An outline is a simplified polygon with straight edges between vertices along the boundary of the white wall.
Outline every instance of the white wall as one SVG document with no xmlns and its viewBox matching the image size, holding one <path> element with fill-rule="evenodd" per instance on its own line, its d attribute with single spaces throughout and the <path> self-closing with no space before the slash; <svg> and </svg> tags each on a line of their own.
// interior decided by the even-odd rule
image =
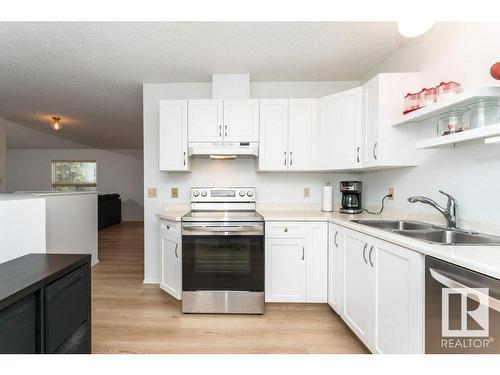
<svg viewBox="0 0 500 375">
<path fill-rule="evenodd" d="M 8 191 L 46 191 L 51 189 L 51 160 L 97 160 L 97 173 L 98 189 L 100 193 L 120 193 L 122 201 L 122 220 L 127 221 L 143 220 L 143 169 L 142 150 L 113 150 L 79 149 L 10 149 L 7 152 L 7 163 Z"/>
<path fill-rule="evenodd" d="M 6 158 L 7 160 L 6 139 L 6 126 L 4 120 L 0 117 L 0 193 L 4 193 L 7 189 L 6 180 L 7 163 Z"/>
<path fill-rule="evenodd" d="M 379 204 L 381 197 L 387 193 L 389 185 L 395 188 L 395 202 L 388 201 L 387 206 L 413 211 L 435 212 L 430 207 L 406 202 L 407 197 L 415 194 L 429 196 L 441 202 L 446 200 L 436 191 L 440 189 L 446 191 L 457 197 L 459 204 L 459 225 L 481 229 L 491 227 L 493 223 L 500 224 L 500 145 L 475 145 L 458 147 L 455 149 L 426 152 L 419 167 L 368 173 L 363 175 L 366 206 Z M 500 82 L 490 77 L 489 70 L 493 63 L 500 60 L 500 24 L 475 23 L 459 24 L 437 24 L 428 35 L 410 42 L 373 69 L 366 79 L 380 72 L 399 71 L 420 71 L 422 75 L 422 85 L 426 86 L 449 80 L 453 80 L 462 83 L 464 87 L 499 86 Z M 434 127 L 434 120 L 423 128 L 422 133 L 427 132 Z"/>
<path fill-rule="evenodd" d="M 189 198 L 188 187 L 199 185 L 247 185 L 257 187 L 257 203 L 296 203 L 305 202 L 316 203 L 321 201 L 321 187 L 329 180 L 335 187 L 342 178 L 350 178 L 350 176 L 318 173 L 256 173 L 255 159 L 241 159 L 225 161 L 218 161 L 194 158 L 191 173 L 178 172 L 174 173 L 160 172 L 158 162 L 158 124 L 159 120 L 158 107 L 160 99 L 212 98 L 211 83 L 168 83 L 164 84 L 143 84 L 144 147 L 144 187 L 158 187 L 158 198 L 151 199 L 145 198 L 144 222 L 145 228 L 145 281 L 156 283 L 159 277 L 159 239 L 158 220 L 155 216 L 156 212 L 162 209 L 165 203 L 187 203 Z M 357 81 L 337 82 L 251 82 L 251 97 L 258 98 L 318 97 L 360 85 Z M 179 187 L 179 198 L 173 200 L 169 195 L 170 187 Z M 303 197 L 303 187 L 311 187 L 311 197 L 307 199 Z"/>
</svg>

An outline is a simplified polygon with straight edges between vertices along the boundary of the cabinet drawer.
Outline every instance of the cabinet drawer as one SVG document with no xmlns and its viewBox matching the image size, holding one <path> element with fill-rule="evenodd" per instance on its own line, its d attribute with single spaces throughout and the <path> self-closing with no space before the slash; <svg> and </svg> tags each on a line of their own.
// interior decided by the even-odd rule
<svg viewBox="0 0 500 375">
<path fill-rule="evenodd" d="M 267 238 L 306 238 L 306 234 L 307 228 L 306 224 L 297 222 L 266 222 L 265 234 Z"/>
<path fill-rule="evenodd" d="M 88 264 L 79 268 L 49 285 L 45 288 L 45 330 L 46 334 L 45 341 L 45 348 L 46 352 L 51 353 L 55 352 L 81 325 L 89 319 L 90 295 L 90 268 Z"/>
<path fill-rule="evenodd" d="M 172 236 L 176 237 L 181 235 L 181 228 L 180 223 L 167 220 L 160 220 L 160 231 L 162 235 Z"/>
<path fill-rule="evenodd" d="M 0 354 L 35 354 L 37 349 L 36 340 L 36 298 L 33 293 L 0 311 Z"/>
</svg>

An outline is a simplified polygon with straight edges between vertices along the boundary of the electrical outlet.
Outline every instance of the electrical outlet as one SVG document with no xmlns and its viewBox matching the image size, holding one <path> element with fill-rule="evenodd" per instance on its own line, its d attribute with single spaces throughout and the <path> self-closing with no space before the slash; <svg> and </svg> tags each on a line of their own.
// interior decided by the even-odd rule
<svg viewBox="0 0 500 375">
<path fill-rule="evenodd" d="M 304 196 L 305 198 L 309 198 L 310 196 L 310 189 L 309 187 L 305 187 L 304 190 Z"/>
<path fill-rule="evenodd" d="M 171 188 L 171 197 L 174 198 L 178 198 L 178 188 Z"/>
<path fill-rule="evenodd" d="M 388 197 L 389 200 L 394 200 L 394 188 L 390 187 L 388 190 L 388 194 L 392 196 Z"/>
<path fill-rule="evenodd" d="M 148 188 L 147 191 L 147 197 L 150 198 L 156 198 L 157 196 L 157 188 Z"/>
</svg>

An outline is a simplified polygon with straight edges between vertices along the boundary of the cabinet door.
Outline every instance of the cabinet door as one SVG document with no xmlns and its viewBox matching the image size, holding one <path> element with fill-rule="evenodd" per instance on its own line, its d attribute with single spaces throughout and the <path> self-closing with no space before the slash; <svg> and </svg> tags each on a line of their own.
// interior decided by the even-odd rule
<svg viewBox="0 0 500 375">
<path fill-rule="evenodd" d="M 342 270 L 341 263 L 341 249 L 342 244 L 341 241 L 341 228 L 337 225 L 329 223 L 329 235 L 328 258 L 328 304 L 340 315 L 342 310 L 341 287 L 342 283 L 341 270 Z"/>
<path fill-rule="evenodd" d="M 338 169 L 355 168 L 361 165 L 361 142 L 362 120 L 362 93 L 361 88 L 356 88 L 325 97 L 320 99 L 321 134 L 319 143 L 321 151 L 321 159 L 320 161 L 321 169 Z"/>
<path fill-rule="evenodd" d="M 224 141 L 231 142 L 259 142 L 259 99 L 248 99 L 246 100 L 224 100 Z"/>
<path fill-rule="evenodd" d="M 187 100 L 161 100 L 159 111 L 160 116 L 159 123 L 159 162 L 160 170 L 169 171 L 188 171 L 190 167 L 187 152 Z"/>
<path fill-rule="evenodd" d="M 270 99 L 260 101 L 260 118 L 259 125 L 260 129 L 259 134 L 259 156 L 258 158 L 259 170 L 264 171 L 282 171 L 287 170 L 288 162 L 288 99 Z"/>
<path fill-rule="evenodd" d="M 35 294 L 31 294 L 8 306 L 0 311 L 0 354 L 33 354 L 37 353 L 37 304 Z"/>
<path fill-rule="evenodd" d="M 215 142 L 224 140 L 222 131 L 223 123 L 223 104 L 222 100 L 188 100 L 188 142 Z"/>
<path fill-rule="evenodd" d="M 310 223 L 307 226 L 307 242 L 305 258 L 306 266 L 306 302 L 311 303 L 327 303 L 327 294 L 328 250 L 328 224 L 324 222 Z"/>
<path fill-rule="evenodd" d="M 342 253 L 343 265 L 342 273 L 343 275 L 343 292 L 344 300 L 343 313 L 342 318 L 364 344 L 369 346 L 370 341 L 370 281 L 371 269 L 367 260 L 368 244 L 368 237 L 360 233 L 344 228 L 342 232 L 343 255 Z"/>
<path fill-rule="evenodd" d="M 289 99 L 289 153 L 289 170 L 295 170 L 304 171 L 317 169 L 317 162 L 319 151 L 318 143 L 319 139 L 318 134 L 317 107 L 318 99 Z"/>
<path fill-rule="evenodd" d="M 305 258 L 306 240 L 298 239 L 265 239 L 265 298 L 266 302 L 305 302 L 306 298 L 306 273 Z"/>
<path fill-rule="evenodd" d="M 379 81 L 377 76 L 363 86 L 363 116 L 362 149 L 362 159 L 363 167 L 367 167 L 377 165 L 379 164 L 379 154 L 380 150 L 378 129 L 379 131 Z"/>
<path fill-rule="evenodd" d="M 162 233 L 161 236 L 161 275 L 160 288 L 162 289 L 180 301 L 182 295 L 181 268 L 181 244 L 180 239 L 169 236 Z"/>
<path fill-rule="evenodd" d="M 398 354 L 417 354 L 423 352 L 423 255 L 405 248 L 379 240 L 375 240 L 367 253 L 370 264 L 373 268 L 372 314 L 373 339 L 372 350 L 377 353 Z"/>
</svg>

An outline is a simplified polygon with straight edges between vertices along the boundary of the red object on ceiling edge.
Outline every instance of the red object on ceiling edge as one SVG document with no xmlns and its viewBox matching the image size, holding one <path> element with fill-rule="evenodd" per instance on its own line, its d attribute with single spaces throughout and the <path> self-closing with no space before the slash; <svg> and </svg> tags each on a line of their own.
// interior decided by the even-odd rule
<svg viewBox="0 0 500 375">
<path fill-rule="evenodd" d="M 495 79 L 500 80 L 500 62 L 497 62 L 493 64 L 490 70 L 490 72 L 491 76 Z"/>
</svg>

